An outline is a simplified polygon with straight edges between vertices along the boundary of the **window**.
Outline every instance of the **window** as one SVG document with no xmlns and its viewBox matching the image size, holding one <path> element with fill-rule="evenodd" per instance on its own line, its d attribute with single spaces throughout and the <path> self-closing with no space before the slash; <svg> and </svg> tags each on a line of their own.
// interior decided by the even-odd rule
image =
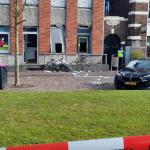
<svg viewBox="0 0 150 150">
<path fill-rule="evenodd" d="M 65 28 L 63 27 L 51 27 L 51 45 L 52 53 L 64 53 L 65 51 Z"/>
<path fill-rule="evenodd" d="M 6 27 L 0 27 L 0 53 L 9 53 L 9 44 L 10 46 L 9 41 L 9 29 Z"/>
<path fill-rule="evenodd" d="M 110 0 L 105 0 L 105 16 L 109 16 L 110 14 Z"/>
<path fill-rule="evenodd" d="M 27 41 L 28 39 L 27 43 L 27 47 L 37 47 L 37 35 L 35 34 L 28 34 L 27 37 Z"/>
<path fill-rule="evenodd" d="M 62 44 L 60 43 L 55 43 L 55 49 L 56 53 L 62 53 Z"/>
<path fill-rule="evenodd" d="M 88 37 L 83 37 L 79 36 L 78 39 L 78 52 L 81 53 L 88 53 Z"/>
<path fill-rule="evenodd" d="M 62 7 L 62 8 L 66 7 L 66 0 L 51 0 L 51 6 L 54 7 Z"/>
<path fill-rule="evenodd" d="M 91 28 L 83 27 L 79 27 L 78 30 L 78 53 L 85 53 L 90 54 L 91 52 Z"/>
<path fill-rule="evenodd" d="M 38 31 L 37 27 L 25 27 L 23 28 L 24 32 L 37 32 Z"/>
<path fill-rule="evenodd" d="M 24 2 L 23 0 L 24 4 L 29 5 L 38 5 L 39 1 L 40 0 L 24 0 Z"/>
<path fill-rule="evenodd" d="M 0 4 L 10 4 L 10 0 L 0 0 Z"/>
<path fill-rule="evenodd" d="M 93 2 L 93 0 L 78 0 L 78 7 L 81 8 L 92 8 Z"/>
</svg>

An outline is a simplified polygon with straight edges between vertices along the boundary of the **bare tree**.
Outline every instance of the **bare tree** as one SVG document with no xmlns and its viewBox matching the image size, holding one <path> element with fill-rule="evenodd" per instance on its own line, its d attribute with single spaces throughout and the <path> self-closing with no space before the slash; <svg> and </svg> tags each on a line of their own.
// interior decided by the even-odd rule
<svg viewBox="0 0 150 150">
<path fill-rule="evenodd" d="M 20 76 L 19 61 L 19 38 L 18 34 L 19 30 L 18 32 L 19 28 L 20 23 L 21 24 L 26 20 L 20 20 L 20 17 L 23 13 L 24 7 L 24 5 L 21 9 L 19 5 L 19 0 L 14 0 L 14 12 L 13 12 L 14 14 L 13 19 L 14 17 L 14 21 L 15 37 L 15 86 L 19 87 L 20 85 Z M 11 11 L 13 11 L 12 9 Z M 25 2 L 26 4 L 26 1 Z"/>
</svg>

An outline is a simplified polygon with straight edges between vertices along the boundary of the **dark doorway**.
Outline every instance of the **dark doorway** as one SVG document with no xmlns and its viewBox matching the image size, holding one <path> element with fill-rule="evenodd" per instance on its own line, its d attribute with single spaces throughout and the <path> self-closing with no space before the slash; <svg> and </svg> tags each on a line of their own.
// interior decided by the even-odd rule
<svg viewBox="0 0 150 150">
<path fill-rule="evenodd" d="M 80 37 L 79 35 L 78 40 L 78 52 L 81 53 L 88 53 L 88 37 Z"/>
<path fill-rule="evenodd" d="M 24 37 L 24 61 L 27 63 L 37 63 L 37 34 L 25 34 Z"/>
<path fill-rule="evenodd" d="M 80 45 L 80 52 L 86 53 L 87 51 L 87 46 L 86 42 L 81 42 Z"/>
<path fill-rule="evenodd" d="M 120 49 L 120 39 L 117 35 L 113 34 L 111 34 L 107 36 L 104 41 L 104 53 L 107 54 L 107 60 L 110 67 L 111 63 L 111 59 L 112 55 L 116 55 L 117 56 L 118 49 Z"/>
<path fill-rule="evenodd" d="M 55 49 L 56 53 L 62 53 L 62 44 L 60 43 L 55 43 Z"/>
</svg>

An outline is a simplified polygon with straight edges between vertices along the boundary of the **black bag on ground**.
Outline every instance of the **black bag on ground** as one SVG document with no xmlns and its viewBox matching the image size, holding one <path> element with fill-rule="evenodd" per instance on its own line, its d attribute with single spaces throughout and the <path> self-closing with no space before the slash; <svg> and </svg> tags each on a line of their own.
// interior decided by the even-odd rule
<svg viewBox="0 0 150 150">
<path fill-rule="evenodd" d="M 6 66 L 2 65 L 0 65 L 0 90 L 3 90 L 4 89 L 6 84 L 7 84 L 7 71 Z"/>
</svg>

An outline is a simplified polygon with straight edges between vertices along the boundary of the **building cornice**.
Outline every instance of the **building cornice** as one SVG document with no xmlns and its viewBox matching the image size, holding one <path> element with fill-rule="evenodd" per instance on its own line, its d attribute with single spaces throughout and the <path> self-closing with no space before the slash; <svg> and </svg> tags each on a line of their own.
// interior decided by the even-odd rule
<svg viewBox="0 0 150 150">
<path fill-rule="evenodd" d="M 130 40 L 141 40 L 141 36 L 128 36 L 127 39 Z"/>
<path fill-rule="evenodd" d="M 130 15 L 148 15 L 148 11 L 131 11 L 127 14 Z"/>
</svg>

